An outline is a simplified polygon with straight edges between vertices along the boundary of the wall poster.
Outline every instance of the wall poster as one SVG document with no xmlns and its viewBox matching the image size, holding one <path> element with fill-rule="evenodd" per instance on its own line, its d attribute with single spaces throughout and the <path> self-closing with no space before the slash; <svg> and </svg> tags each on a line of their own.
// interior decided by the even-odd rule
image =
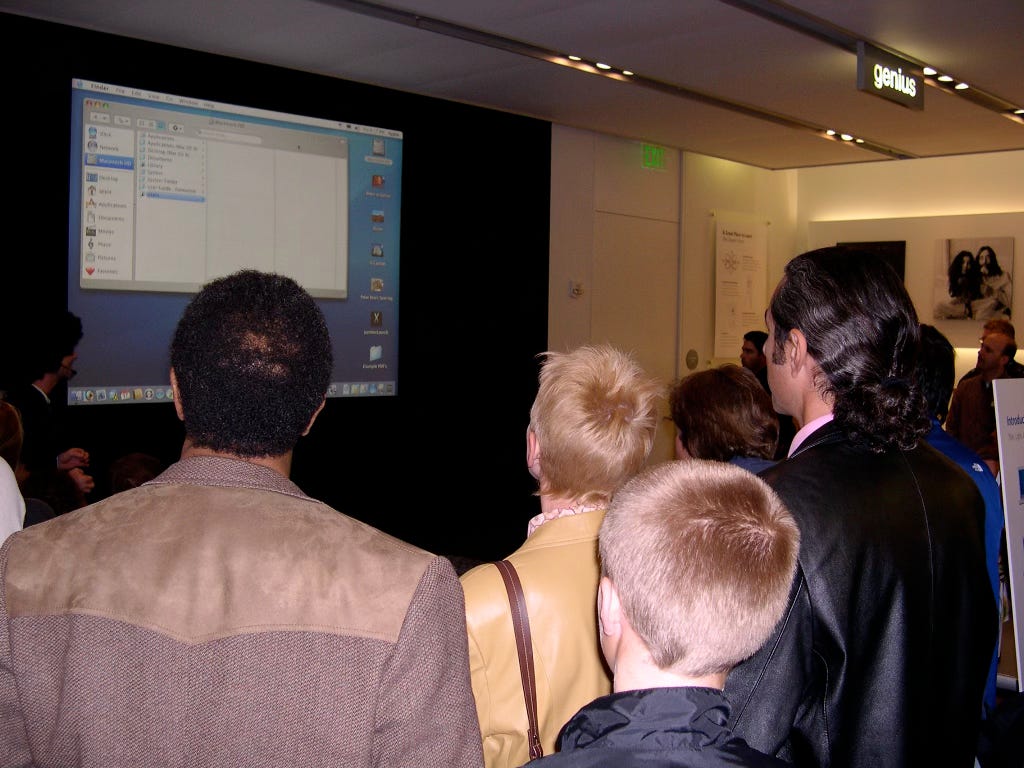
<svg viewBox="0 0 1024 768">
<path fill-rule="evenodd" d="M 725 214 L 715 216 L 715 327 L 714 358 L 738 358 L 743 342 L 743 336 L 747 331 L 765 329 L 764 315 L 767 304 L 767 222 Z"/>
<path fill-rule="evenodd" d="M 937 320 L 967 320 L 982 322 L 997 318 L 1011 319 L 1013 298 L 1012 283 L 1014 248 L 1014 238 L 1010 236 L 991 236 L 987 237 L 955 238 L 946 239 L 941 250 L 936 256 L 933 318 Z"/>
</svg>

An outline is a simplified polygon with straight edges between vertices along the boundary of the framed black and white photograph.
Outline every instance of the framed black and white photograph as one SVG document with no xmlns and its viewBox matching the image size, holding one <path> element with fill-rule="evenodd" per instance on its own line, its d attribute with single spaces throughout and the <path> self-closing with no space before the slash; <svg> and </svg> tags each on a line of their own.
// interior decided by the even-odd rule
<svg viewBox="0 0 1024 768">
<path fill-rule="evenodd" d="M 1013 294 L 1012 285 L 1014 238 L 1006 236 L 994 237 L 951 238 L 944 241 L 944 246 L 936 257 L 933 318 L 937 320 L 965 320 L 985 322 L 995 318 L 1011 319 Z"/>
</svg>

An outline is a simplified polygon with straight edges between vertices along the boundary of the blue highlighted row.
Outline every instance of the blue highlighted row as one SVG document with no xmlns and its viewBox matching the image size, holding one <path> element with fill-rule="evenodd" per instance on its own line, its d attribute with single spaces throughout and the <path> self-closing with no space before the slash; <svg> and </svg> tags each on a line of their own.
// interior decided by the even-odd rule
<svg viewBox="0 0 1024 768">
<path fill-rule="evenodd" d="M 85 153 L 85 165 L 92 166 L 124 170 L 134 170 L 134 157 L 115 156 L 90 153 Z"/>
<path fill-rule="evenodd" d="M 164 199 L 191 202 L 205 202 L 205 197 L 200 195 L 195 195 L 172 193 L 154 191 L 152 192 L 146 192 L 142 195 L 154 199 Z"/>
</svg>

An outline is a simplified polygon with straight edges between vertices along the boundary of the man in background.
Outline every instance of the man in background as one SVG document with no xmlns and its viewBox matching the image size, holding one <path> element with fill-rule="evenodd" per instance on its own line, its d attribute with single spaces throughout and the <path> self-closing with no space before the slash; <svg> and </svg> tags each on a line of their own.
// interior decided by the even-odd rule
<svg viewBox="0 0 1024 768">
<path fill-rule="evenodd" d="M 0 765 L 375 766 L 449 766 L 479 768 L 483 760 L 468 669 L 466 633 L 461 585 L 449 561 L 404 543 L 308 497 L 289 480 L 293 450 L 323 408 L 333 363 L 327 324 L 312 297 L 290 278 L 249 270 L 214 280 L 194 297 L 177 325 L 170 350 L 173 401 L 186 433 L 181 459 L 148 483 L 10 536 L 0 553 Z"/>
<path fill-rule="evenodd" d="M 1009 337 L 1015 341 L 1015 327 L 1010 321 L 1002 317 L 990 319 L 984 324 L 981 336 L 983 337 L 989 333 L 999 332 Z M 1006 364 L 1005 376 L 1009 378 L 1024 378 L 1024 364 L 1019 363 L 1014 357 Z M 970 377 L 978 375 L 980 371 L 977 366 L 969 371 L 961 378 L 959 383 Z"/>
<path fill-rule="evenodd" d="M 24 496 L 43 498 L 58 512 L 64 512 L 84 505 L 95 485 L 94 480 L 88 473 L 89 455 L 82 447 L 72 446 L 64 422 L 65 402 L 54 402 L 55 396 L 66 398 L 66 384 L 76 374 L 73 366 L 77 356 L 76 347 L 83 336 L 81 319 L 69 310 L 52 317 L 44 317 L 20 339 L 15 356 L 16 383 L 5 396 L 20 412 L 23 432 L 21 456 L 23 476 L 20 481 Z"/>
<path fill-rule="evenodd" d="M 1017 351 L 1014 337 L 1002 331 L 989 331 L 982 336 L 977 357 L 977 374 L 963 378 L 954 391 L 945 424 L 946 431 L 980 456 L 995 476 L 999 475 L 999 463 L 992 381 L 1007 377 L 1007 367 Z"/>
<path fill-rule="evenodd" d="M 772 393 L 767 374 L 767 360 L 764 353 L 764 347 L 768 334 L 763 331 L 753 330 L 744 334 L 740 357 L 741 365 L 754 373 L 761 385 L 770 396 Z M 779 424 L 779 437 L 774 459 L 781 460 L 787 456 L 796 428 L 792 416 L 776 411 Z"/>
<path fill-rule="evenodd" d="M 801 532 L 799 564 L 785 618 L 761 650 L 732 670 L 724 691 L 734 705 L 732 723 L 736 733 L 757 749 L 792 760 L 798 766 L 901 768 L 911 765 L 972 768 L 981 724 L 981 702 L 996 640 L 996 607 L 985 564 L 983 499 L 972 479 L 924 440 L 931 426 L 916 373 L 920 329 L 915 309 L 898 274 L 878 256 L 835 246 L 799 255 L 788 263 L 766 311 L 768 374 L 776 406 L 802 423 L 787 459 L 760 473 L 794 515 Z"/>
</svg>

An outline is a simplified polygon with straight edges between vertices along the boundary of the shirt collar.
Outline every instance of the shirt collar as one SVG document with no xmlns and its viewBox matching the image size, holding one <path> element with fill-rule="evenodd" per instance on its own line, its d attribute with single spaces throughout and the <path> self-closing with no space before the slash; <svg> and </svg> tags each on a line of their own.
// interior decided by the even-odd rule
<svg viewBox="0 0 1024 768">
<path fill-rule="evenodd" d="M 830 412 L 813 420 L 802 427 L 796 434 L 793 439 L 789 450 L 788 457 L 792 456 L 807 437 L 822 426 L 833 420 L 834 414 Z"/>
</svg>

